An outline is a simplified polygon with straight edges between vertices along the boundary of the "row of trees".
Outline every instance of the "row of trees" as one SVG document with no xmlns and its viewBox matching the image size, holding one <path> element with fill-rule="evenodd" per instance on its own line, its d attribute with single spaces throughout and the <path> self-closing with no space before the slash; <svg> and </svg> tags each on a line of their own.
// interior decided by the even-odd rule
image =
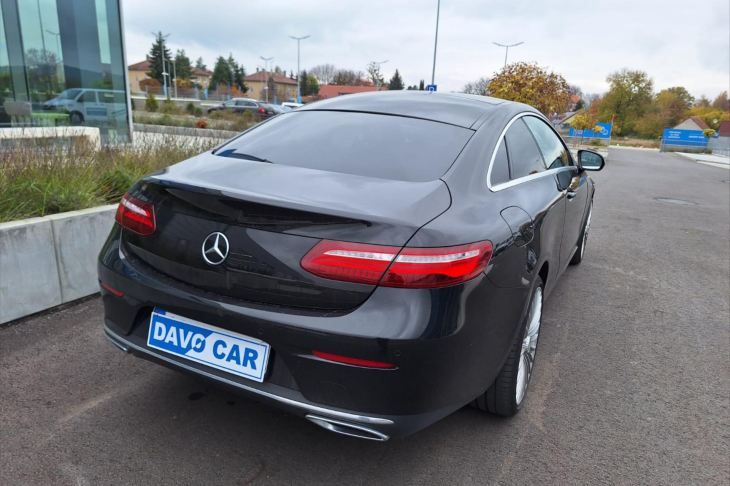
<svg viewBox="0 0 730 486">
<path fill-rule="evenodd" d="M 623 69 L 609 75 L 607 79 L 610 86 L 609 91 L 591 105 L 599 121 L 608 121 L 615 115 L 614 132 L 623 135 L 636 135 L 647 138 L 658 138 L 666 128 L 675 126 L 689 116 L 698 116 L 712 129 L 718 129 L 721 122 L 730 119 L 730 105 L 727 92 L 722 92 L 711 102 L 703 96 L 697 100 L 682 86 L 668 88 L 655 93 L 653 89 L 653 81 L 644 71 Z"/>
<path fill-rule="evenodd" d="M 613 134 L 636 135 L 647 138 L 660 137 L 664 128 L 673 127 L 689 116 L 699 116 L 710 128 L 717 129 L 722 121 L 730 120 L 730 103 L 727 92 L 720 93 L 712 102 L 703 96 L 698 101 L 683 87 L 670 87 L 655 94 L 651 77 L 643 71 L 623 69 L 610 74 L 607 78 L 610 88 L 605 94 L 583 94 L 579 87 L 569 85 L 561 75 L 547 71 L 535 64 L 515 63 L 506 66 L 491 78 L 483 77 L 464 86 L 462 91 L 471 94 L 486 95 L 526 103 L 536 108 L 549 117 L 568 110 L 579 111 L 578 118 L 581 126 L 592 127 L 597 123 L 614 121 Z M 573 95 L 581 97 L 577 103 L 570 102 Z"/>
<path fill-rule="evenodd" d="M 387 82 L 380 70 L 379 63 L 369 63 L 364 71 L 358 71 L 347 69 L 338 69 L 332 64 L 323 64 L 315 66 L 308 71 L 308 75 L 314 77 L 317 82 L 317 87 L 324 85 L 365 86 L 374 86 L 385 87 L 391 90 L 402 90 L 406 89 L 411 90 L 425 90 L 425 85 L 424 80 L 421 80 L 419 85 L 406 86 L 398 68 Z M 310 81 L 304 76 L 305 72 L 303 70 L 302 75 L 308 84 Z"/>
<path fill-rule="evenodd" d="M 165 82 L 163 73 L 167 61 L 163 62 L 163 58 L 171 60 L 174 64 L 174 73 L 178 87 L 192 87 L 193 67 L 190 59 L 184 49 L 177 50 L 176 54 L 173 58 L 167 44 L 167 36 L 158 31 L 149 53 L 150 65 L 150 70 L 146 73 L 148 77 L 161 85 Z M 243 80 L 246 75 L 245 68 L 240 64 L 229 54 L 228 59 L 220 55 L 216 60 L 210 82 L 213 87 L 219 86 L 237 90 L 242 93 L 247 93 L 248 87 Z M 201 56 L 195 63 L 195 69 L 208 70 Z"/>
</svg>

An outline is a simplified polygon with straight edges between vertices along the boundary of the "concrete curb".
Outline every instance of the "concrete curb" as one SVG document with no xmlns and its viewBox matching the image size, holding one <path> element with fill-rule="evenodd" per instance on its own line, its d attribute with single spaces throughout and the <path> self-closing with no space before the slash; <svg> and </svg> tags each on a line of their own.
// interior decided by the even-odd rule
<svg viewBox="0 0 730 486">
<path fill-rule="evenodd" d="M 111 229 L 117 204 L 6 223 L 0 223 L 0 324 L 96 293 L 98 289 L 96 262 L 99 252 Z"/>
<path fill-rule="evenodd" d="M 141 124 L 135 123 L 133 127 L 135 132 L 154 133 L 171 135 L 188 136 L 210 138 L 215 138 L 227 140 L 240 134 L 240 132 L 223 130 L 205 129 L 182 127 L 174 127 L 162 125 Z"/>
</svg>

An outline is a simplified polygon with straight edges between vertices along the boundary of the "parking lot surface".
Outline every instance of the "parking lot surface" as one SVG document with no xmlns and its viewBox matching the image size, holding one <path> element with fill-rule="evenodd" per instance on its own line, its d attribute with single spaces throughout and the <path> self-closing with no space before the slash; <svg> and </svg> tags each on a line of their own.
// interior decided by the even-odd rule
<svg viewBox="0 0 730 486">
<path fill-rule="evenodd" d="M 535 373 L 523 412 L 511 419 L 500 419 L 467 407 L 413 436 L 380 444 L 332 434 L 304 420 L 214 388 L 201 381 L 124 354 L 103 338 L 101 301 L 97 298 L 0 328 L 0 484 L 141 485 L 353 484 L 730 484 L 730 187 L 727 170 L 652 151 L 612 149 L 606 169 L 594 176 L 597 186 L 591 230 L 584 263 L 568 269 L 546 304 Z M 668 204 L 654 198 L 685 200 L 694 205 Z"/>
</svg>

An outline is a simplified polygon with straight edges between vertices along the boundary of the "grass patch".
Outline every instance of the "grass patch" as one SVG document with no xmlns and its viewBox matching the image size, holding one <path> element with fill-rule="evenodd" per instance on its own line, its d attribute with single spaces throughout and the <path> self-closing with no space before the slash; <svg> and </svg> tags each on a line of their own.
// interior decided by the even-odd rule
<svg viewBox="0 0 730 486">
<path fill-rule="evenodd" d="M 134 146 L 128 145 L 106 146 L 99 150 L 81 140 L 65 147 L 59 144 L 41 148 L 30 146 L 18 145 L 0 149 L 0 222 L 17 220 L 88 208 L 118 202 L 124 193 L 140 178 L 193 156 L 218 144 L 220 140 L 211 140 L 209 145 L 193 145 L 174 137 L 166 137 L 158 142 Z"/>
<path fill-rule="evenodd" d="M 617 145 L 630 147 L 651 148 L 660 148 L 661 143 L 660 140 L 643 139 L 624 137 L 614 137 L 611 142 L 612 145 Z"/>
</svg>

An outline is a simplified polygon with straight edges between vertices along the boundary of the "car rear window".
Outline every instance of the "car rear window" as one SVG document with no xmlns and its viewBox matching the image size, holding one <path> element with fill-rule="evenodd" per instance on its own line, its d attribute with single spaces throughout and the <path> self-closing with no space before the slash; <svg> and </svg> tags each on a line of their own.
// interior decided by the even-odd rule
<svg viewBox="0 0 730 486">
<path fill-rule="evenodd" d="M 474 132 L 469 129 L 441 123 L 412 118 L 364 113 L 324 111 L 306 111 L 285 113 L 248 132 L 225 146 L 225 150 L 218 155 L 226 156 L 247 155 L 275 164 L 287 165 L 340 173 L 401 181 L 420 182 L 436 180 L 447 171 Z"/>
</svg>

